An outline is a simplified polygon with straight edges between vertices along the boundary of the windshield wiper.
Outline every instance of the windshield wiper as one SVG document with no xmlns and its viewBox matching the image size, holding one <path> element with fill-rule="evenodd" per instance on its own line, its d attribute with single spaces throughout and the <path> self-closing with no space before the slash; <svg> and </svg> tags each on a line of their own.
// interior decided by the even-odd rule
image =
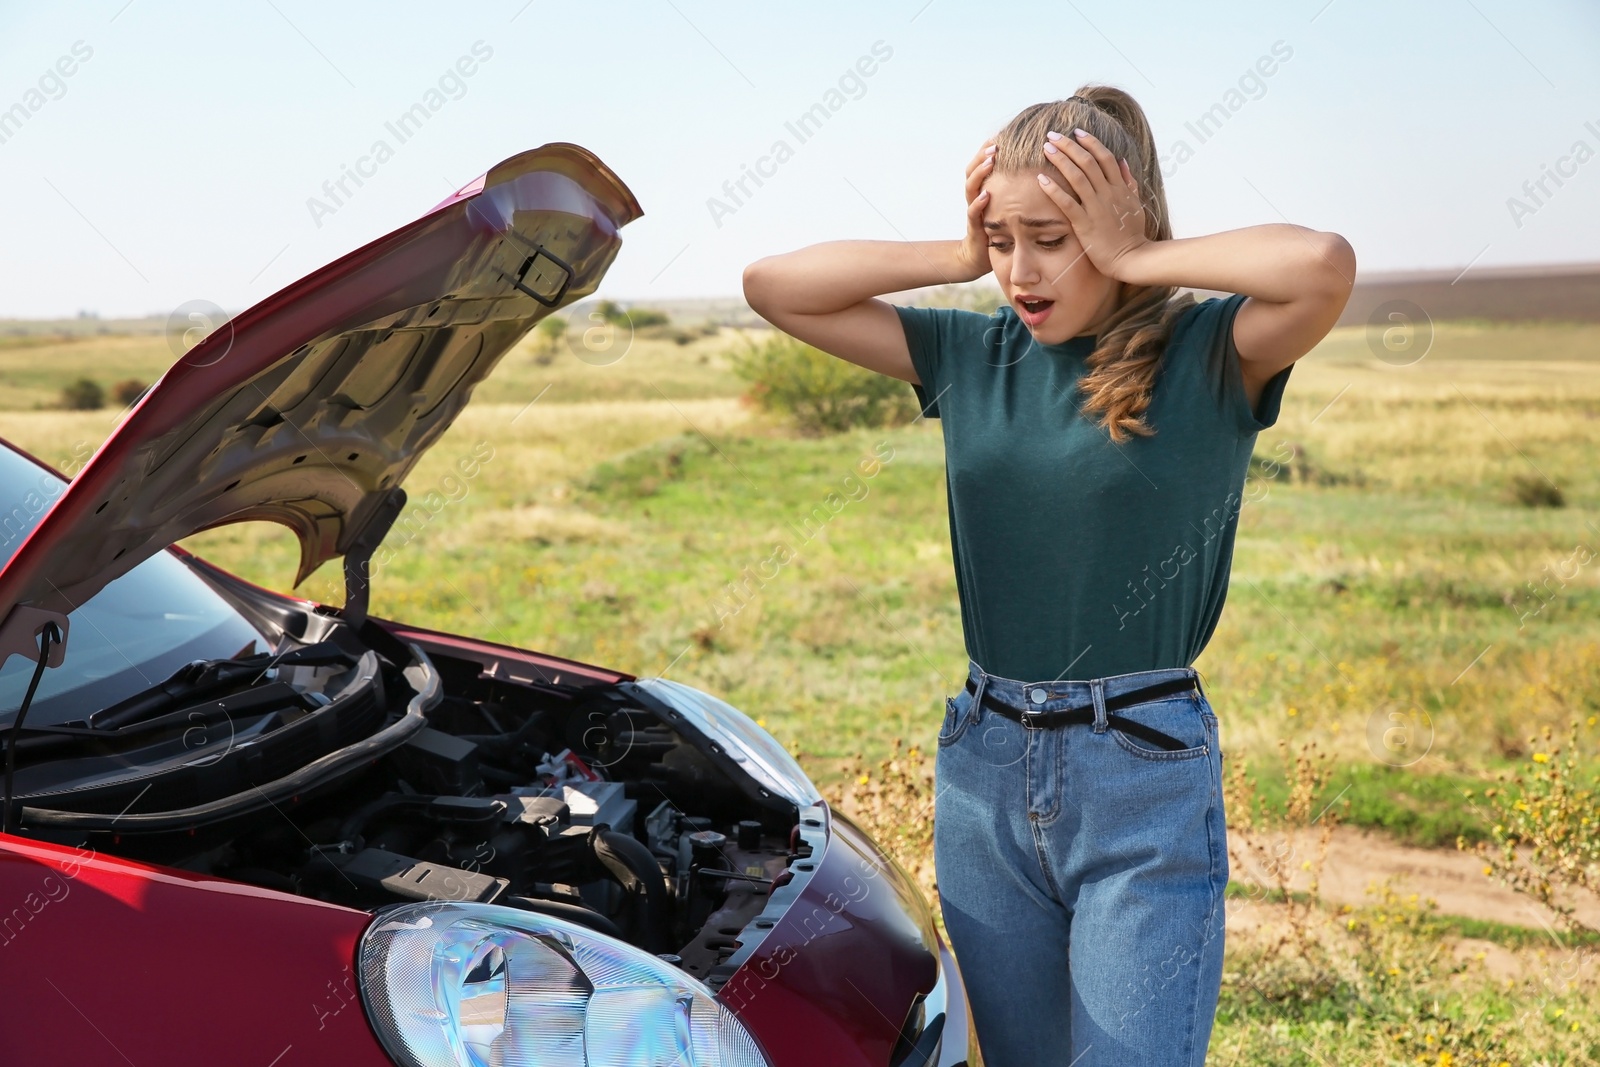
<svg viewBox="0 0 1600 1067">
<path fill-rule="evenodd" d="M 339 664 L 355 665 L 355 659 L 331 640 L 277 654 L 265 653 L 234 660 L 200 660 L 181 667 L 167 679 L 114 705 L 91 714 L 86 726 L 93 731 L 114 731 L 181 707 L 188 707 L 200 702 L 209 694 L 254 682 L 276 666 L 321 666 Z"/>
<path fill-rule="evenodd" d="M 18 728 L 25 735 L 14 742 L 16 749 L 33 757 L 60 749 L 81 748 L 83 742 L 115 746 L 165 729 L 207 726 L 225 720 L 234 722 L 291 708 L 310 711 L 322 706 L 294 687 L 281 681 L 274 681 L 237 692 L 183 704 L 173 710 L 115 728 L 62 725 L 52 725 Z"/>
</svg>

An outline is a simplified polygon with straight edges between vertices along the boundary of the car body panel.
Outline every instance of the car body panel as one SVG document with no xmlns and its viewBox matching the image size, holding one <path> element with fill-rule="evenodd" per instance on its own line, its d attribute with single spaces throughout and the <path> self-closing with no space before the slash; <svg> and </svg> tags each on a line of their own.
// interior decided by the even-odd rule
<svg viewBox="0 0 1600 1067">
<path fill-rule="evenodd" d="M 350 549 L 426 448 L 439 438 L 501 356 L 550 310 L 592 293 L 620 248 L 619 228 L 643 214 L 630 192 L 597 158 L 576 145 L 552 144 L 513 157 L 421 218 L 290 285 L 217 329 L 179 359 L 131 410 L 0 571 L 0 620 L 20 606 L 64 614 L 144 559 L 200 530 L 235 522 L 269 519 L 293 529 L 302 549 L 296 585 L 318 566 Z"/>
<path fill-rule="evenodd" d="M 8 1005 L 9 1024 L 0 1031 L 0 1062 L 10 1066 L 131 1063 L 184 1067 L 230 1063 L 278 1064 L 338 1063 L 355 1067 L 391 1065 L 364 1016 L 352 969 L 356 944 L 372 915 L 303 897 L 63 846 L 0 834 L 0 985 L 0 1002 Z"/>
<path fill-rule="evenodd" d="M 938 978 L 938 946 L 921 944 L 925 936 L 916 920 L 927 913 L 908 877 L 845 815 L 824 807 L 827 812 L 827 842 L 798 895 L 717 993 L 761 1040 L 777 1067 L 799 1067 L 821 1063 L 845 1067 L 879 1067 L 889 1062 L 909 1005 L 915 996 L 931 993 Z"/>
</svg>

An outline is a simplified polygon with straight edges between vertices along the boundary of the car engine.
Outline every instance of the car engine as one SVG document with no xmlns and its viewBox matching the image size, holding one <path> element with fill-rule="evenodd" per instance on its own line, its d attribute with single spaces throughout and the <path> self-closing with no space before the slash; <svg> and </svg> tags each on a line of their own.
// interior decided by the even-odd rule
<svg viewBox="0 0 1600 1067">
<path fill-rule="evenodd" d="M 700 736 L 635 683 L 511 676 L 469 653 L 404 643 L 372 620 L 352 628 L 334 610 L 294 616 L 280 609 L 270 621 L 284 634 L 278 648 L 190 664 L 145 692 L 72 722 L 27 730 L 16 742 L 16 796 L 24 834 L 363 909 L 425 899 L 493 903 L 556 916 L 627 941 L 713 983 L 725 975 L 739 935 L 812 848 L 800 831 L 798 807 L 743 775 L 719 745 Z"/>
</svg>

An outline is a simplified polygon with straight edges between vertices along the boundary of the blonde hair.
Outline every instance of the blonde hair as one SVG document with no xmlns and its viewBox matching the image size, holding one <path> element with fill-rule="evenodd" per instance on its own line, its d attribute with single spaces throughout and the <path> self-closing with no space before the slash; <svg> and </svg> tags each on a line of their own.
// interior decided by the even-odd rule
<svg viewBox="0 0 1600 1067">
<path fill-rule="evenodd" d="M 1173 236 L 1153 135 L 1141 106 L 1125 91 L 1111 86 L 1087 84 L 1067 99 L 1032 105 L 1015 116 L 995 137 L 995 172 L 1050 172 L 1042 148 L 1047 130 L 1067 133 L 1076 127 L 1088 131 L 1119 158 L 1125 158 L 1140 191 L 1144 209 L 1145 235 L 1149 240 L 1169 240 Z M 1143 421 L 1168 338 L 1179 315 L 1197 303 L 1194 294 L 1169 286 L 1131 286 L 1119 283 L 1123 298 L 1096 336 L 1096 346 L 1087 358 L 1088 369 L 1079 382 L 1085 411 L 1102 414 L 1100 424 L 1118 444 L 1133 434 L 1150 437 L 1156 431 Z"/>
</svg>

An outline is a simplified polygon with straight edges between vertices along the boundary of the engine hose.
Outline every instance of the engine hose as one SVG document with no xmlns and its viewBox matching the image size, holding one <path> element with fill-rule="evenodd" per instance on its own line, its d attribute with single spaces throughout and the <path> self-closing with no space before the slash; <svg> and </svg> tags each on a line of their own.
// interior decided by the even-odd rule
<svg viewBox="0 0 1600 1067">
<path fill-rule="evenodd" d="M 602 823 L 588 837 L 593 857 L 633 896 L 638 940 L 646 951 L 657 953 L 668 951 L 670 913 L 665 882 L 656 859 L 647 846 L 627 834 L 614 831 Z"/>
<path fill-rule="evenodd" d="M 626 940 L 622 930 L 609 918 L 592 909 L 574 903 L 521 896 L 511 896 L 504 899 L 512 906 L 574 922 L 620 940 Z"/>
<path fill-rule="evenodd" d="M 425 808 L 434 798 L 430 796 L 388 792 L 357 809 L 342 823 L 338 831 L 339 840 L 354 841 L 375 817 L 397 807 L 412 807 Z"/>
<path fill-rule="evenodd" d="M 514 730 L 495 734 L 460 734 L 460 739 L 474 743 L 484 748 L 497 753 L 512 750 L 530 738 L 540 727 L 548 716 L 546 710 L 540 709 L 530 713 L 524 722 Z"/>
</svg>

